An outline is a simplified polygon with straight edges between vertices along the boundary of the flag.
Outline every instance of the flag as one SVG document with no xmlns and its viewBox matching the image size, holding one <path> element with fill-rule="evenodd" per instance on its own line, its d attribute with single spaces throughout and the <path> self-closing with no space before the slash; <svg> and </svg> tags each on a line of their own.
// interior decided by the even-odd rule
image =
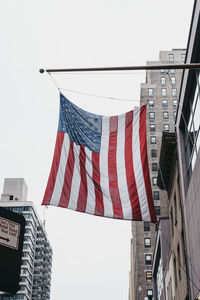
<svg viewBox="0 0 200 300">
<path fill-rule="evenodd" d="M 154 206 L 150 181 L 148 165 L 146 137 L 146 105 L 138 107 L 131 111 L 117 116 L 103 116 L 90 113 L 78 107 L 68 100 L 64 95 L 60 94 L 60 112 L 58 129 L 53 161 L 42 205 L 50 205 L 62 207 L 85 213 L 112 218 L 132 220 L 157 222 Z"/>
</svg>

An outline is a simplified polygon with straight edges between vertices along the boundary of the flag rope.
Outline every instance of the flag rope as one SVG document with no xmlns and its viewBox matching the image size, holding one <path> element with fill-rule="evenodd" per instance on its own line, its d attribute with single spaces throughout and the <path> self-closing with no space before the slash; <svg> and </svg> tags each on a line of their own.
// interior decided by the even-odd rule
<svg viewBox="0 0 200 300">
<path fill-rule="evenodd" d="M 66 91 L 73 93 L 89 96 L 94 97 L 105 99 L 120 101 L 134 102 L 138 102 L 139 104 L 140 100 L 138 99 L 139 100 L 129 99 L 118 98 L 110 96 L 97 95 L 95 94 L 87 93 L 80 91 L 73 90 L 71 89 L 63 88 L 59 87 L 59 86 L 56 81 L 53 77 L 51 73 L 48 73 L 50 77 L 56 86 L 60 93 L 61 90 Z"/>
</svg>

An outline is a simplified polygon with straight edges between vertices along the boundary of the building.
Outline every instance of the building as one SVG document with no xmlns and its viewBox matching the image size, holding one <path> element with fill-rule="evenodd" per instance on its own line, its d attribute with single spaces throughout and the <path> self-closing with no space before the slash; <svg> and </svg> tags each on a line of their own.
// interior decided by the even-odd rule
<svg viewBox="0 0 200 300">
<path fill-rule="evenodd" d="M 188 270 L 186 260 L 185 228 L 184 223 L 182 199 L 180 185 L 180 181 L 177 154 L 176 134 L 164 132 L 162 139 L 162 146 L 161 146 L 158 176 L 158 187 L 167 191 L 169 202 L 169 218 L 167 226 L 162 227 L 163 220 L 160 218 L 159 231 L 156 240 L 156 245 L 160 242 L 161 248 L 155 247 L 153 263 L 153 269 L 154 289 L 155 299 L 170 300 L 176 299 L 179 300 L 188 300 L 189 298 Z M 158 276 L 158 261 L 160 257 L 162 267 L 159 271 L 162 276 Z M 163 283 L 161 285 L 157 279 L 162 277 Z M 162 292 L 160 288 L 162 285 Z"/>
<path fill-rule="evenodd" d="M 141 84 L 141 97 L 140 104 L 147 104 L 147 142 L 149 165 L 150 175 L 152 186 L 152 190 L 157 217 L 168 217 L 168 203 L 167 192 L 159 190 L 157 183 L 157 179 L 159 155 L 161 146 L 162 132 L 174 132 L 174 127 L 176 115 L 177 103 L 182 75 L 182 71 L 173 69 L 167 70 L 162 69 L 160 70 L 150 70 L 146 72 L 146 82 Z M 134 296 L 131 300 L 136 300 L 153 299 L 152 267 L 154 248 L 155 243 L 156 229 L 155 225 L 147 222 L 134 222 L 132 229 L 132 234 L 135 241 L 135 245 L 133 245 L 135 255 L 136 256 L 134 268 Z M 177 64 L 184 63 L 185 57 L 185 49 L 173 49 L 170 51 L 161 51 L 159 57 L 159 61 L 151 61 L 147 62 L 147 65 L 170 64 Z"/>
<path fill-rule="evenodd" d="M 21 214 L 25 217 L 26 221 L 24 240 L 22 258 L 20 281 L 20 289 L 15 296 L 10 296 L 6 293 L 0 292 L 0 299 L 8 299 L 13 300 L 18 299 L 29 300 L 50 299 L 51 276 L 52 256 L 52 250 L 43 225 L 39 219 L 35 208 L 32 202 L 27 201 L 27 186 L 23 178 L 8 178 L 4 180 L 4 186 L 2 196 L 1 194 L 0 206 Z"/>
<path fill-rule="evenodd" d="M 177 138 L 179 171 L 183 210 L 185 229 L 187 257 L 189 285 L 190 285 L 190 299 L 198 299 L 200 292 L 200 217 L 199 219 L 200 205 L 199 197 L 200 193 L 200 69 L 193 70 L 189 69 L 184 71 L 180 94 L 180 98 L 177 113 L 176 126 Z M 186 63 L 200 63 L 200 0 L 195 0 L 194 5 L 189 36 L 186 55 Z"/>
<path fill-rule="evenodd" d="M 164 218 L 160 217 L 158 227 L 159 229 L 156 236 L 156 241 L 154 250 L 153 261 L 152 271 L 153 279 L 153 289 L 154 299 L 161 300 L 165 300 L 165 286 L 164 273 L 168 259 L 168 256 L 171 245 L 170 242 L 169 221 L 169 218 Z M 174 298 L 177 299 L 179 298 Z"/>
<path fill-rule="evenodd" d="M 155 288 L 155 299 L 177 300 L 200 299 L 200 234 L 199 230 L 200 226 L 199 216 L 200 206 L 199 196 L 200 190 L 200 69 L 189 69 L 184 71 L 181 84 L 179 101 L 177 111 L 177 116 L 175 126 L 176 129 L 175 134 L 167 133 L 163 134 L 162 146 L 160 158 L 160 170 L 158 176 L 158 184 L 160 188 L 167 190 L 169 201 L 170 237 L 170 249 L 167 258 L 167 262 L 163 269 L 163 299 L 159 293 L 156 284 L 156 278 L 154 278 Z M 187 64 L 200 62 L 200 0 L 195 0 L 194 5 L 185 60 Z M 156 275 L 155 267 L 157 258 L 160 254 L 155 250 L 153 271 Z M 166 236 L 161 229 L 161 235 Z M 158 244 L 158 235 L 156 241 Z"/>
<path fill-rule="evenodd" d="M 136 256 L 134 252 L 135 246 L 134 248 L 135 242 L 132 237 L 131 241 L 130 250 L 130 263 L 131 267 L 130 265 L 129 280 L 130 285 L 129 288 L 129 300 L 132 299 L 134 299 L 134 288 L 135 272 L 134 273 L 135 260 Z"/>
</svg>

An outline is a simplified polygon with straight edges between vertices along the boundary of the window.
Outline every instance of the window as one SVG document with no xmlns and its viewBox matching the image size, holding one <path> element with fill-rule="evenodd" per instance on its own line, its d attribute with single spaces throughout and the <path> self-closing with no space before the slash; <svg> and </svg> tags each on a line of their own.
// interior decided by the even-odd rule
<svg viewBox="0 0 200 300">
<path fill-rule="evenodd" d="M 153 94 L 153 88 L 149 88 L 148 90 L 148 94 L 149 96 L 153 96 L 154 92 Z"/>
<path fill-rule="evenodd" d="M 144 222 L 144 230 L 145 232 L 150 231 L 150 222 Z"/>
<path fill-rule="evenodd" d="M 21 268 L 21 273 L 25 274 L 28 273 L 28 270 L 24 268 Z"/>
<path fill-rule="evenodd" d="M 185 144 L 186 162 L 188 178 L 190 180 L 191 175 L 194 168 L 197 157 L 197 154 L 199 150 L 200 146 L 200 75 L 198 75 L 196 86 L 194 90 L 194 92 L 190 97 L 190 102 L 187 108 L 188 109 L 186 121 L 186 125 L 184 122 L 184 136 Z"/>
<path fill-rule="evenodd" d="M 163 114 L 163 119 L 168 119 L 169 117 L 168 111 L 164 111 Z"/>
<path fill-rule="evenodd" d="M 160 214 L 160 206 L 155 206 L 155 211 L 157 216 L 161 215 Z"/>
<path fill-rule="evenodd" d="M 155 149 L 151 149 L 151 156 L 152 158 L 156 158 L 157 156 L 157 150 Z"/>
<path fill-rule="evenodd" d="M 150 248 L 151 246 L 151 238 L 144 238 L 144 244 L 145 248 Z"/>
<path fill-rule="evenodd" d="M 173 99 L 172 101 L 173 103 L 173 107 L 177 107 L 177 99 Z"/>
<path fill-rule="evenodd" d="M 155 119 L 155 113 L 153 112 L 149 112 L 149 119 Z"/>
<path fill-rule="evenodd" d="M 167 94 L 167 89 L 165 88 L 161 88 L 161 94 L 162 96 L 166 96 Z"/>
<path fill-rule="evenodd" d="M 152 255 L 150 254 L 146 254 L 145 257 L 145 264 L 147 265 L 151 265 L 152 263 Z"/>
<path fill-rule="evenodd" d="M 20 286 L 20 290 L 21 290 L 25 291 L 26 289 L 26 287 L 22 285 Z"/>
<path fill-rule="evenodd" d="M 147 283 L 151 283 L 152 281 L 152 271 L 147 271 L 146 274 L 146 281 Z"/>
<path fill-rule="evenodd" d="M 166 78 L 165 77 L 161 77 L 160 80 L 161 85 L 165 85 L 166 83 Z"/>
<path fill-rule="evenodd" d="M 171 80 L 172 85 L 175 85 L 176 83 L 176 78 L 177 77 L 173 76 L 172 75 Z"/>
<path fill-rule="evenodd" d="M 32 223 L 29 221 L 27 221 L 26 224 L 26 226 L 32 227 Z"/>
<path fill-rule="evenodd" d="M 173 97 L 177 96 L 177 89 L 176 88 L 172 88 L 172 95 Z"/>
<path fill-rule="evenodd" d="M 154 190 L 153 195 L 154 200 L 159 200 L 160 199 L 159 196 L 159 191 L 155 191 Z"/>
<path fill-rule="evenodd" d="M 150 297 L 154 296 L 153 295 L 153 290 L 151 289 L 147 289 L 147 296 Z M 150 298 L 150 299 L 151 299 L 152 298 Z"/>
<path fill-rule="evenodd" d="M 176 111 L 173 111 L 173 117 L 175 120 L 176 116 Z"/>
<path fill-rule="evenodd" d="M 150 124 L 150 130 L 151 132 L 155 132 L 156 130 L 156 125 L 154 124 Z"/>
<path fill-rule="evenodd" d="M 185 62 L 185 53 L 182 53 L 181 56 L 181 61 L 184 62 Z"/>
<path fill-rule="evenodd" d="M 9 198 L 9 200 L 14 200 L 14 196 L 12 195 L 10 195 Z"/>
<path fill-rule="evenodd" d="M 156 163 L 152 163 L 152 171 L 155 172 L 157 171 L 158 167 L 157 168 L 158 164 Z"/>
<path fill-rule="evenodd" d="M 151 136 L 150 139 L 150 143 L 152 144 L 156 144 L 156 136 Z"/>
<path fill-rule="evenodd" d="M 152 182 L 153 186 L 156 186 L 157 184 L 157 177 L 152 177 Z"/>
<path fill-rule="evenodd" d="M 168 101 L 166 99 L 162 99 L 162 107 L 168 107 Z"/>
<path fill-rule="evenodd" d="M 155 100 L 151 99 L 147 102 L 149 103 L 149 107 L 154 107 L 154 101 Z"/>
<path fill-rule="evenodd" d="M 174 54 L 169 54 L 169 61 L 174 61 Z"/>
<path fill-rule="evenodd" d="M 161 73 L 165 73 L 165 69 L 161 69 L 160 71 Z"/>
<path fill-rule="evenodd" d="M 175 73 L 175 69 L 170 69 L 170 73 L 174 74 Z"/>
<path fill-rule="evenodd" d="M 170 125 L 168 124 L 164 124 L 163 127 L 164 132 L 165 131 L 169 131 L 170 129 Z"/>
</svg>

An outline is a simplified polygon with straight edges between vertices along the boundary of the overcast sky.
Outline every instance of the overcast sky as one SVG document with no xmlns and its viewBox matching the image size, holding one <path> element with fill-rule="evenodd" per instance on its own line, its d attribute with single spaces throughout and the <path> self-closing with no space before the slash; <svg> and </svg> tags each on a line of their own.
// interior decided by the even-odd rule
<svg viewBox="0 0 200 300">
<path fill-rule="evenodd" d="M 138 0 L 83 0 L 8 0 L 0 2 L 0 81 L 1 85 L 0 92 L 0 190 L 3 191 L 3 179 L 9 177 L 23 177 L 28 185 L 28 200 L 33 201 L 42 220 L 45 212 L 46 228 L 53 250 L 53 259 L 51 300 L 77 300 L 81 299 L 94 300 L 128 300 L 130 256 L 131 222 L 106 219 L 78 213 L 56 207 L 40 208 L 51 165 L 57 129 L 59 102 L 58 90 L 48 74 L 40 74 L 38 70 L 44 68 L 145 65 L 147 60 L 158 60 L 159 50 L 169 50 L 173 48 L 186 48 L 192 12 L 193 1 L 183 0 Z M 90 112 L 109 115 L 121 113 L 131 109 L 138 103 L 140 95 L 140 84 L 144 79 L 144 72 L 137 72 L 113 74 L 58 74 L 53 77 L 60 87 L 86 93 L 138 101 L 122 101 L 85 96 L 67 91 L 62 91 L 72 101 Z"/>
</svg>

